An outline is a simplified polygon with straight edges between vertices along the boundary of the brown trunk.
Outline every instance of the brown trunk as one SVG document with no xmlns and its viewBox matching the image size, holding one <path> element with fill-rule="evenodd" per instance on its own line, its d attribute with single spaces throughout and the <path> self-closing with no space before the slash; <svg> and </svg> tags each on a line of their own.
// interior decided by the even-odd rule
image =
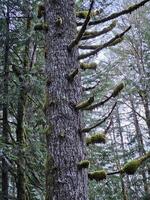
<svg viewBox="0 0 150 200">
<path fill-rule="evenodd" d="M 86 169 L 78 169 L 77 164 L 85 158 L 84 138 L 79 131 L 81 128 L 81 120 L 80 112 L 75 109 L 75 105 L 81 100 L 81 85 L 79 73 L 72 81 L 67 80 L 67 75 L 73 70 L 79 68 L 78 57 L 78 51 L 76 47 L 70 52 L 68 51 L 67 46 L 75 37 L 76 33 L 76 22 L 74 10 L 75 10 L 74 0 L 67 1 L 63 0 L 56 1 L 50 0 L 51 1 L 46 0 L 45 3 L 47 24 L 49 29 L 46 35 L 46 43 L 48 51 L 46 62 L 47 85 L 46 92 L 46 111 L 47 121 L 49 125 L 49 131 L 47 134 L 47 149 L 48 153 L 46 167 L 46 200 L 80 200 L 87 200 L 87 173 Z M 60 18 L 60 23 L 58 22 Z"/>
</svg>

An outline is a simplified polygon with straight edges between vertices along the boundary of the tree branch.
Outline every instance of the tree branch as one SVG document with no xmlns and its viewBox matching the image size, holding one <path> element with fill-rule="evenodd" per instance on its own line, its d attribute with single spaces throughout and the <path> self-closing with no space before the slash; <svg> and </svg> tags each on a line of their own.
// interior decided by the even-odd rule
<svg viewBox="0 0 150 200">
<path fill-rule="evenodd" d="M 148 2 L 150 1 L 150 0 L 144 0 L 139 3 L 129 7 L 129 8 L 126 9 L 119 12 L 116 12 L 110 15 L 109 16 L 102 19 L 96 20 L 97 21 L 92 21 L 87 25 L 95 25 L 106 22 L 119 17 L 120 16 L 127 14 L 130 14 L 137 9 L 143 6 Z M 81 26 L 82 24 L 82 22 L 77 23 L 78 26 Z"/>
<path fill-rule="evenodd" d="M 95 0 L 92 0 L 90 6 L 87 16 L 84 22 L 82 27 L 77 36 L 71 43 L 68 47 L 68 50 L 71 51 L 71 49 L 77 45 L 78 45 L 78 44 L 82 37 L 86 29 L 88 23 L 89 23 L 91 11 L 93 7 L 94 1 Z"/>
<path fill-rule="evenodd" d="M 99 52 L 101 50 L 109 46 L 116 40 L 124 36 L 125 33 L 130 30 L 131 26 L 129 26 L 125 31 L 119 34 L 118 34 L 107 42 L 102 45 L 96 46 L 94 46 L 94 49 L 96 49 L 86 54 L 82 54 L 78 57 L 79 61 L 80 59 L 84 59 L 88 57 L 92 56 Z M 92 48 L 92 46 L 79 46 L 80 50 L 81 48 L 84 49 L 82 48 L 87 49 Z"/>
<path fill-rule="evenodd" d="M 114 21 L 107 27 L 106 27 L 100 31 L 98 31 L 92 32 L 94 31 L 89 32 L 85 32 L 84 35 L 81 40 L 85 40 L 94 38 L 102 35 L 107 33 L 113 29 L 116 25 L 116 21 Z"/>
<path fill-rule="evenodd" d="M 89 132 L 93 129 L 105 122 L 111 115 L 116 106 L 117 102 L 113 105 L 113 106 L 111 110 L 107 116 L 103 119 L 92 126 L 85 128 L 81 130 L 82 134 L 84 132 Z"/>
</svg>

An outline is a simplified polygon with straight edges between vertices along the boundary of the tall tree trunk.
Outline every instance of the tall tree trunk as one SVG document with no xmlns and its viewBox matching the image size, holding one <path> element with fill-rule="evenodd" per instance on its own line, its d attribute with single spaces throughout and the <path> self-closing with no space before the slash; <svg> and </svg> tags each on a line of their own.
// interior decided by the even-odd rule
<svg viewBox="0 0 150 200">
<path fill-rule="evenodd" d="M 146 152 L 144 148 L 144 145 L 141 131 L 137 116 L 133 100 L 131 94 L 130 96 L 130 101 L 132 109 L 134 123 L 136 135 L 137 135 L 138 149 L 139 156 L 143 156 Z M 149 192 L 149 190 L 147 180 L 146 174 L 144 170 L 143 169 L 142 173 L 144 188 L 146 194 L 150 193 Z"/>
<path fill-rule="evenodd" d="M 6 37 L 5 42 L 4 59 L 4 74 L 3 91 L 4 89 L 3 95 L 4 99 L 3 106 L 3 140 L 6 144 L 8 142 L 9 132 L 8 115 L 8 88 L 9 70 L 9 42 L 10 38 L 9 33 L 10 19 L 9 14 L 9 0 L 7 5 L 6 22 Z M 7 163 L 5 159 L 5 157 L 3 157 L 2 160 L 2 199 L 4 200 L 8 200 L 8 188 L 9 184 L 8 175 L 8 167 Z"/>
<path fill-rule="evenodd" d="M 25 45 L 24 55 L 23 72 L 21 76 L 17 78 L 19 78 L 19 87 L 20 87 L 18 100 L 17 117 L 17 125 L 16 132 L 18 147 L 19 151 L 18 151 L 17 170 L 17 200 L 27 200 L 28 198 L 26 180 L 26 173 L 25 175 L 26 169 L 25 154 L 24 149 L 26 145 L 26 141 L 24 129 L 24 122 L 25 110 L 27 98 L 27 94 L 26 81 L 24 76 L 26 73 L 29 62 L 29 47 L 30 39 L 28 38 Z M 27 31 L 28 32 L 30 28 L 30 18 L 27 18 L 27 23 L 26 27 Z"/>
<path fill-rule="evenodd" d="M 121 166 L 118 153 L 117 148 L 117 143 L 115 133 L 114 121 L 113 123 L 113 128 L 112 130 L 113 134 L 112 138 L 113 136 L 112 140 L 114 144 L 113 150 L 114 152 L 114 156 L 115 154 L 116 159 L 115 159 L 118 170 L 121 170 Z M 125 182 L 123 178 L 123 176 L 124 175 L 120 174 L 120 178 L 122 191 L 122 196 L 123 198 L 121 199 L 126 200 L 128 200 L 128 192 L 127 188 L 125 184 Z M 119 129 L 119 134 L 122 135 L 122 130 L 119 128 L 121 128 L 120 124 L 116 124 L 120 127 L 116 127 Z M 122 148 L 123 146 L 123 159 L 125 160 L 124 146 L 121 145 Z M 117 107 L 117 111 L 116 114 L 118 111 L 118 105 Z M 120 122 L 120 117 L 119 120 Z M 128 181 L 127 184 L 128 186 Z M 123 137 L 122 138 L 123 140 Z"/>
<path fill-rule="evenodd" d="M 149 137 L 150 137 L 150 116 L 149 101 L 147 92 L 146 90 L 144 95 L 141 95 L 141 97 L 143 105 L 145 111 L 146 123 L 147 124 Z"/>
<path fill-rule="evenodd" d="M 81 88 L 80 75 L 78 74 L 73 81 L 68 81 L 66 77 L 73 70 L 79 68 L 78 57 L 78 51 L 76 47 L 70 52 L 68 51 L 67 46 L 75 37 L 77 32 L 76 30 L 75 7 L 75 1 L 73 0 L 68 1 L 64 0 L 55 1 L 53 0 L 45 0 L 46 16 L 46 22 L 48 25 L 48 31 L 46 35 L 46 43 L 48 52 L 46 62 L 47 85 L 46 92 L 46 115 L 49 126 L 49 130 L 47 134 L 47 153 L 48 151 L 46 169 L 46 200 L 53 200 L 51 199 L 60 200 L 88 200 L 87 191 L 87 173 L 86 169 L 79 169 L 77 166 L 78 162 L 85 158 L 84 136 L 80 134 L 81 124 L 81 115 L 79 111 L 75 109 L 75 105 L 81 100 Z"/>
</svg>

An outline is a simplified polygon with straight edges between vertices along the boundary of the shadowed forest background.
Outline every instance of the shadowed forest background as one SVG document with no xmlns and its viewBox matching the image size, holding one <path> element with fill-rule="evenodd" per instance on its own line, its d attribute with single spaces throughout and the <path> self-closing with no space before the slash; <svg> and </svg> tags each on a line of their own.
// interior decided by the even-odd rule
<svg viewBox="0 0 150 200">
<path fill-rule="evenodd" d="M 142 0 L 67 0 L 44 0 L 0 0 L 0 7 L 0 131 L 0 199 L 5 200 L 100 200 L 150 200 L 150 195 L 150 61 L 150 0 Z"/>
</svg>

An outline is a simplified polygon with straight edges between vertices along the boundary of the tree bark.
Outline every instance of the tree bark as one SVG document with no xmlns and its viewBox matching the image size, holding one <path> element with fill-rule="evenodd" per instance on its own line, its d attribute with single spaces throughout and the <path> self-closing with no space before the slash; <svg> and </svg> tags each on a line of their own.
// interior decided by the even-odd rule
<svg viewBox="0 0 150 200">
<path fill-rule="evenodd" d="M 10 38 L 9 33 L 10 19 L 9 14 L 10 16 L 9 9 L 9 1 L 7 5 L 6 18 L 6 34 L 4 56 L 4 74 L 3 91 L 3 95 L 4 99 L 3 106 L 3 134 L 2 132 L 3 141 L 7 143 L 9 138 L 9 132 L 8 115 L 8 88 L 9 70 L 9 42 Z M 8 174 L 8 166 L 6 161 L 4 156 L 4 158 L 2 158 L 2 200 L 8 200 L 8 189 L 9 185 Z"/>
<path fill-rule="evenodd" d="M 130 101 L 132 109 L 133 117 L 134 122 L 135 130 L 137 137 L 136 137 L 138 145 L 138 150 L 139 156 L 144 156 L 142 155 L 146 154 L 146 152 L 144 148 L 143 138 L 142 135 L 139 123 L 137 116 L 136 111 L 133 100 L 131 94 L 130 97 Z M 147 180 L 146 172 L 143 169 L 141 173 L 142 174 L 142 178 L 144 186 L 145 193 L 148 194 L 149 192 L 149 190 Z"/>
<path fill-rule="evenodd" d="M 27 188 L 26 173 L 25 175 L 26 169 L 25 153 L 26 139 L 24 129 L 24 122 L 25 110 L 27 99 L 27 94 L 26 81 L 24 75 L 26 74 L 28 65 L 29 65 L 29 48 L 30 40 L 28 37 L 25 45 L 24 56 L 23 69 L 23 73 L 21 74 L 21 78 L 19 75 L 19 95 L 18 99 L 17 116 L 17 123 L 16 134 L 18 147 L 18 151 L 17 170 L 17 200 L 28 200 Z M 26 28 L 27 32 L 30 30 L 31 20 L 28 16 L 26 24 Z"/>
<path fill-rule="evenodd" d="M 46 200 L 80 200 L 88 200 L 87 191 L 87 169 L 78 169 L 77 165 L 81 160 L 85 159 L 85 154 L 84 135 L 81 135 L 80 131 L 81 127 L 81 114 L 79 110 L 75 109 L 75 105 L 81 100 L 81 87 L 80 76 L 79 74 L 74 77 L 73 81 L 69 81 L 66 77 L 75 69 L 79 68 L 78 55 L 78 50 L 75 46 L 70 53 L 67 47 L 75 37 L 77 32 L 76 30 L 75 7 L 75 1 L 73 0 L 68 1 L 64 0 L 45 0 L 46 16 L 46 22 L 48 25 L 48 31 L 46 35 L 46 48 L 48 52 L 46 60 L 46 73 L 47 77 L 46 98 L 46 114 L 49 130 L 46 137 L 47 139 L 47 153 L 48 151 L 46 166 Z"/>
</svg>

